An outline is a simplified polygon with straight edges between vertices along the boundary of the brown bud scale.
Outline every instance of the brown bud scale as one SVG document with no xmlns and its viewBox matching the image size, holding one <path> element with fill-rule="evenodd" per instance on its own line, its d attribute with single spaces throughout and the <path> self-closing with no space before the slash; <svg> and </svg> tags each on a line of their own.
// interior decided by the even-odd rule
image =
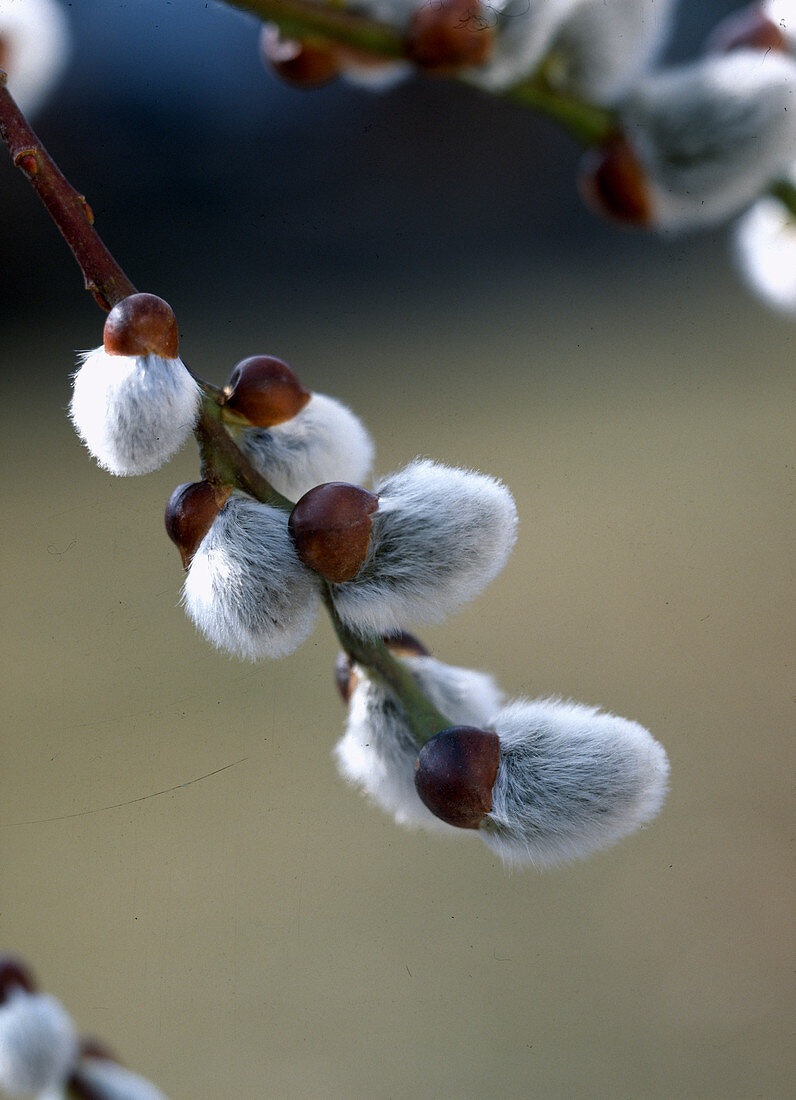
<svg viewBox="0 0 796 1100">
<path fill-rule="evenodd" d="M 167 504 L 164 517 L 167 534 L 179 549 L 183 566 L 187 570 L 200 544 L 231 493 L 231 487 L 215 485 L 207 480 L 194 483 L 183 483 L 174 490 Z"/>
<path fill-rule="evenodd" d="M 727 53 L 740 49 L 752 49 L 788 53 L 788 43 L 779 27 L 768 17 L 757 3 L 746 8 L 730 14 L 715 27 L 706 44 L 706 48 L 709 53 Z"/>
<path fill-rule="evenodd" d="M 378 509 L 378 496 L 360 487 L 340 482 L 332 482 L 317 486 L 306 493 L 296 504 L 289 518 L 288 527 L 298 556 L 303 563 L 333 583 L 340 583 L 352 579 L 358 572 L 367 555 L 372 525 L 371 515 Z"/>
<path fill-rule="evenodd" d="M 23 150 L 15 156 L 14 164 L 28 175 L 33 176 L 38 174 L 39 168 L 38 160 L 34 152 L 29 150 Z"/>
<path fill-rule="evenodd" d="M 477 829 L 492 806 L 492 791 L 497 775 L 500 757 L 500 742 L 496 733 L 470 727 L 451 727 L 434 736 L 421 748 L 416 766 L 415 784 L 419 797 L 433 814 L 449 824 L 461 828 Z"/>
<path fill-rule="evenodd" d="M 349 703 L 358 679 L 352 660 L 346 652 L 340 651 L 337 656 L 335 663 L 335 685 L 345 705 Z"/>
<path fill-rule="evenodd" d="M 624 225 L 649 226 L 652 220 L 652 210 L 644 171 L 629 144 L 622 135 L 615 135 L 599 149 L 589 151 L 582 157 L 579 180 L 579 190 L 587 206 L 600 215 Z"/>
<path fill-rule="evenodd" d="M 11 957 L 1 957 L 0 962 L 0 1005 L 4 1003 L 13 989 L 21 989 L 29 993 L 34 993 L 38 990 L 36 983 L 29 969 L 21 960 Z"/>
<path fill-rule="evenodd" d="M 224 394 L 224 404 L 257 427 L 269 428 L 292 419 L 309 401 L 313 394 L 299 380 L 288 364 L 273 356 L 253 356 L 239 362 L 231 373 Z"/>
<path fill-rule="evenodd" d="M 391 653 L 399 657 L 429 656 L 430 652 L 420 640 L 410 633 L 403 631 L 396 631 L 382 637 Z"/>
<path fill-rule="evenodd" d="M 142 356 L 153 354 L 166 358 L 178 358 L 179 335 L 176 319 L 170 306 L 162 299 L 152 294 L 136 293 L 125 298 L 113 307 L 106 318 L 103 337 L 105 351 L 110 355 Z"/>
<path fill-rule="evenodd" d="M 427 72 L 448 75 L 464 67 L 482 64 L 491 54 L 494 38 L 494 30 L 486 20 L 478 0 L 428 0 L 417 8 L 409 27 L 406 46 L 408 58 Z"/>
<path fill-rule="evenodd" d="M 298 41 L 282 38 L 278 26 L 267 24 L 262 29 L 260 40 L 261 53 L 266 63 L 273 73 L 292 87 L 310 89 L 322 86 L 336 79 L 340 74 L 340 69 L 334 49 L 325 42 L 313 40 Z"/>
</svg>

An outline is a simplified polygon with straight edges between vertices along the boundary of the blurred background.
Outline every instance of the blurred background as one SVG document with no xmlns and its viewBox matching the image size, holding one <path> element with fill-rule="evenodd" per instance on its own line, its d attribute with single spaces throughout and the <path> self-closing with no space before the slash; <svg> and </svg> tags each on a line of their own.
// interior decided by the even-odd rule
<svg viewBox="0 0 796 1100">
<path fill-rule="evenodd" d="M 793 328 L 755 302 L 734 273 L 726 229 L 666 241 L 601 225 L 580 204 L 573 179 L 579 151 L 549 122 L 465 88 L 421 78 L 376 96 L 339 84 L 310 94 L 281 87 L 258 64 L 256 21 L 219 3 L 87 0 L 67 6 L 75 43 L 67 78 L 34 123 L 62 170 L 92 204 L 98 229 L 137 287 L 167 297 L 180 319 L 183 355 L 198 374 L 221 385 L 239 358 L 261 352 L 284 357 L 310 387 L 346 400 L 373 429 L 381 474 L 420 454 L 500 475 L 517 497 L 520 542 L 505 572 L 472 606 L 422 636 L 442 661 L 493 671 L 510 695 L 566 695 L 641 721 L 665 745 L 672 763 L 672 792 L 658 821 L 611 850 L 557 871 L 508 873 L 472 833 L 450 841 L 400 830 L 343 784 L 329 756 L 345 717 L 331 682 L 335 640 L 324 622 L 300 652 L 278 664 L 244 665 L 209 650 L 178 607 L 182 568 L 161 522 L 171 488 L 198 475 L 192 448 L 146 479 L 111 479 L 88 458 L 65 416 L 76 352 L 100 343 L 102 320 L 68 251 L 20 173 L 0 163 L 0 311 L 4 362 L 2 600 L 3 727 L 0 772 L 0 949 L 21 953 L 85 1031 L 101 1037 L 175 1100 L 210 1097 L 787 1097 L 792 1087 L 791 749 Z M 704 1 L 681 12 L 671 57 L 693 56 L 713 22 L 736 5 Z"/>
</svg>

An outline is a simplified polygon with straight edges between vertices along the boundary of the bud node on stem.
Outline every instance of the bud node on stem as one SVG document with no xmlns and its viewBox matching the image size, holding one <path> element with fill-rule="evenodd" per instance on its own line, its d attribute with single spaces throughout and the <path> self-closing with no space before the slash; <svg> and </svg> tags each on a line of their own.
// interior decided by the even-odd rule
<svg viewBox="0 0 796 1100">
<path fill-rule="evenodd" d="M 35 150 L 31 149 L 23 149 L 17 153 L 14 159 L 14 164 L 29 176 L 34 176 L 38 174 L 39 170 L 39 165 Z"/>
</svg>

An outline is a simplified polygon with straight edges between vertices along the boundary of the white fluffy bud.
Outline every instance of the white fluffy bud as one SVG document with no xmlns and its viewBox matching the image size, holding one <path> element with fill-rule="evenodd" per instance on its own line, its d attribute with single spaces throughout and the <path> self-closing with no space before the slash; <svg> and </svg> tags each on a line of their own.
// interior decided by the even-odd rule
<svg viewBox="0 0 796 1100">
<path fill-rule="evenodd" d="M 735 231 L 735 251 L 741 271 L 749 286 L 769 305 L 791 316 L 796 316 L 796 216 L 786 208 L 784 204 L 771 195 L 758 200 L 738 222 Z M 790 173 L 790 178 L 796 185 L 796 168 Z"/>
<path fill-rule="evenodd" d="M 165 1095 L 150 1082 L 110 1060 L 93 1057 L 82 1057 L 79 1066 L 79 1078 L 105 1100 L 166 1100 Z"/>
<path fill-rule="evenodd" d="M 20 1097 L 58 1087 L 67 1078 L 77 1060 L 78 1046 L 71 1018 L 59 1002 L 50 995 L 13 989 L 0 1007 L 0 1088 L 10 1097 Z"/>
<path fill-rule="evenodd" d="M 36 112 L 64 71 L 70 54 L 70 38 L 69 27 L 63 7 L 54 0 L 0 0 L 0 67 L 8 73 L 8 89 L 24 114 L 31 115 Z"/>
<path fill-rule="evenodd" d="M 417 460 L 400 471 L 382 480 L 375 490 L 379 496 L 379 507 L 373 515 L 368 554 L 355 578 L 332 587 L 335 608 L 341 619 L 352 629 L 381 635 L 402 628 L 407 621 L 435 622 L 479 593 L 503 568 L 516 538 L 517 512 L 510 491 L 498 480 L 472 471 L 442 466 L 427 460 Z"/>
<path fill-rule="evenodd" d="M 169 359 L 152 354 L 144 356 L 111 355 L 100 347 L 84 354 L 82 364 L 75 375 L 70 415 L 77 433 L 100 465 L 117 475 L 145 474 L 157 469 L 181 448 L 189 436 L 198 417 L 200 397 L 199 387 L 179 358 Z"/>
<path fill-rule="evenodd" d="M 356 669 L 357 681 L 350 702 L 345 735 L 335 747 L 334 753 L 340 773 L 360 789 L 400 824 L 451 833 L 458 832 L 430 812 L 419 798 L 414 783 L 415 766 L 419 750 L 402 707 L 396 698 L 382 686 L 369 680 L 363 670 Z M 417 656 L 404 659 L 420 688 L 438 710 L 455 724 L 482 726 L 500 707 L 503 697 L 493 678 L 485 673 L 449 666 L 429 656 Z"/>
<path fill-rule="evenodd" d="M 492 795 L 492 809 L 481 824 L 480 833 L 485 842 L 508 862 L 542 866 L 579 857 L 609 845 L 652 819 L 659 811 L 667 790 L 669 766 L 665 751 L 644 728 L 634 722 L 577 703 L 552 700 L 518 700 L 504 707 L 490 722 L 500 741 L 500 761 Z"/>
<path fill-rule="evenodd" d="M 262 657 L 281 657 L 295 650 L 311 634 L 319 607 L 315 575 L 298 561 L 287 527 L 287 513 L 234 493 L 221 510 L 193 556 L 184 584 L 183 602 L 189 616 L 210 642 L 234 655 L 253 660 Z"/>
<path fill-rule="evenodd" d="M 267 429 L 256 428 L 244 429 L 238 435 L 239 444 L 257 470 L 266 478 L 277 491 L 290 500 L 296 501 L 310 489 L 323 482 L 340 481 L 361 485 L 370 478 L 374 449 L 372 439 L 363 424 L 347 407 L 330 397 L 314 393 L 307 404 L 291 419 Z"/>
<path fill-rule="evenodd" d="M 461 75 L 471 83 L 490 91 L 502 91 L 530 76 L 540 64 L 550 47 L 557 31 L 577 0 L 497 0 L 484 6 L 483 14 L 488 26 L 494 26 L 495 36 L 491 57 L 486 63 L 466 70 Z"/>
<path fill-rule="evenodd" d="M 796 157 L 796 61 L 781 53 L 739 50 L 645 77 L 626 101 L 623 108 L 623 129 L 645 173 L 654 224 L 661 228 L 686 228 L 715 223 L 738 213 L 790 167 Z"/>
<path fill-rule="evenodd" d="M 557 85 L 582 98 L 600 103 L 611 104 L 623 95 L 649 66 L 662 47 L 670 29 L 673 0 L 579 0 L 563 20 L 550 46 L 552 57 L 551 76 Z"/>
</svg>

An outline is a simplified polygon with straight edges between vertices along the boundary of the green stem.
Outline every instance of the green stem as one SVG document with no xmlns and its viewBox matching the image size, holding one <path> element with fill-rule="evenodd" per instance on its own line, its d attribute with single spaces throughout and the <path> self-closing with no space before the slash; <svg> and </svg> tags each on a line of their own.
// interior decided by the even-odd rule
<svg viewBox="0 0 796 1100">
<path fill-rule="evenodd" d="M 341 7 L 312 0 L 226 0 L 230 5 L 250 12 L 263 20 L 276 23 L 286 35 L 299 38 L 319 37 L 328 39 L 387 60 L 405 58 L 404 38 L 401 32 L 390 26 L 348 11 Z"/>
<path fill-rule="evenodd" d="M 217 483 L 231 485 L 261 502 L 288 512 L 293 510 L 293 503 L 276 491 L 270 484 L 251 464 L 228 433 L 222 421 L 222 409 L 217 400 L 217 390 L 206 383 L 199 382 L 204 392 L 199 419 L 194 432 L 199 445 L 202 478 Z"/>
<path fill-rule="evenodd" d="M 544 78 L 535 76 L 514 87 L 504 94 L 505 98 L 515 101 L 555 120 L 573 137 L 585 146 L 601 145 L 619 125 L 618 116 L 609 110 L 587 102 L 552 88 Z"/>
<path fill-rule="evenodd" d="M 298 38 L 319 37 L 345 45 L 386 60 L 407 59 L 407 40 L 400 30 L 320 0 L 226 0 L 229 5 L 247 10 L 263 19 L 276 23 L 286 35 Z M 557 90 L 545 75 L 547 68 L 544 64 L 539 73 L 504 93 L 504 97 L 520 103 L 554 119 L 576 139 L 586 145 L 600 144 L 617 126 L 617 117 L 613 112 Z"/>
<path fill-rule="evenodd" d="M 402 661 L 391 654 L 382 638 L 363 637 L 352 631 L 340 620 L 333 603 L 329 586 L 325 583 L 323 593 L 324 601 L 341 645 L 352 660 L 363 666 L 395 696 L 403 708 L 408 722 L 419 747 L 440 731 L 451 726 L 452 722 L 437 710 L 421 690 L 408 668 Z"/>
</svg>

